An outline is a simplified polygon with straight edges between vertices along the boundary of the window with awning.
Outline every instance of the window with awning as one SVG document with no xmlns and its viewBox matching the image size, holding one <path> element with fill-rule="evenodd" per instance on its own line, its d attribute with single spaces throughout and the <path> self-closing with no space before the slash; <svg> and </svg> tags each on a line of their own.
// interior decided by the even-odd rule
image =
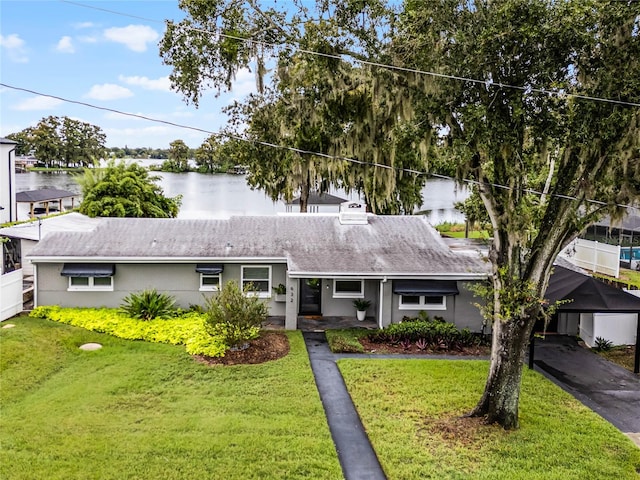
<svg viewBox="0 0 640 480">
<path fill-rule="evenodd" d="M 459 291 L 455 280 L 394 280 L 393 288 L 393 292 L 398 295 L 415 296 L 425 296 L 429 297 L 442 296 L 458 295 Z"/>
<path fill-rule="evenodd" d="M 68 277 L 69 280 L 68 291 L 113 291 L 113 277 L 115 273 L 115 264 L 101 264 L 79 263 L 65 263 L 61 271 L 61 276 Z"/>
<path fill-rule="evenodd" d="M 112 277 L 115 273 L 115 264 L 103 264 L 75 263 L 65 263 L 60 274 L 67 277 Z"/>
<path fill-rule="evenodd" d="M 196 264 L 196 272 L 200 273 L 200 291 L 219 291 L 221 287 L 221 274 L 224 268 L 223 264 Z"/>
</svg>

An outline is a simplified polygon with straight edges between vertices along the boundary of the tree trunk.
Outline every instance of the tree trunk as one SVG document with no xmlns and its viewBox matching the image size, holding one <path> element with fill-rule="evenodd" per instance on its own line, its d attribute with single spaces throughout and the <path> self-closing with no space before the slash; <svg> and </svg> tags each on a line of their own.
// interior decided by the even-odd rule
<svg viewBox="0 0 640 480">
<path fill-rule="evenodd" d="M 488 423 L 498 423 L 506 429 L 513 429 L 518 428 L 518 419 L 520 386 L 525 354 L 529 343 L 529 336 L 535 322 L 533 318 L 524 319 L 518 318 L 505 321 L 497 320 L 493 326 L 493 337 L 490 369 L 484 392 L 479 402 L 469 416 L 484 416 Z"/>
<path fill-rule="evenodd" d="M 307 213 L 308 209 L 309 187 L 310 186 L 306 183 L 301 184 L 300 195 L 300 213 Z"/>
</svg>

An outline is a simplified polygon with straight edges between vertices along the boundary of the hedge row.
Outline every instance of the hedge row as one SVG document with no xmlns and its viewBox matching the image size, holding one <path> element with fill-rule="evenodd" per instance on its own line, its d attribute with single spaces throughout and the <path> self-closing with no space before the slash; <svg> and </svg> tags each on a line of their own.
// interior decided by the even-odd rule
<svg viewBox="0 0 640 480">
<path fill-rule="evenodd" d="M 188 353 L 204 355 L 212 357 L 223 357 L 228 348 L 224 343 L 224 339 L 209 335 L 205 327 L 205 315 L 195 312 L 185 312 L 178 316 L 165 319 L 141 320 L 132 318 L 115 309 L 101 308 L 67 308 L 56 306 L 42 306 L 34 309 L 31 313 L 32 317 L 47 319 L 97 332 L 109 334 L 120 338 L 178 345 L 185 345 Z"/>
</svg>

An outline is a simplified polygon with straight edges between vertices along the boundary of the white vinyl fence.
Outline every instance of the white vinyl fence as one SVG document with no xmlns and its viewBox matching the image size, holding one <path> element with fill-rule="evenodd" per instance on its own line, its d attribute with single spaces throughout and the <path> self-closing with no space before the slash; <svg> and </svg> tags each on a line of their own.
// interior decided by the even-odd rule
<svg viewBox="0 0 640 480">
<path fill-rule="evenodd" d="M 0 275 L 0 321 L 3 321 L 23 311 L 23 275 L 22 268 L 8 273 Z"/>
<path fill-rule="evenodd" d="M 612 245 L 578 238 L 559 254 L 575 265 L 587 270 L 604 274 L 619 278 L 620 246 Z"/>
</svg>

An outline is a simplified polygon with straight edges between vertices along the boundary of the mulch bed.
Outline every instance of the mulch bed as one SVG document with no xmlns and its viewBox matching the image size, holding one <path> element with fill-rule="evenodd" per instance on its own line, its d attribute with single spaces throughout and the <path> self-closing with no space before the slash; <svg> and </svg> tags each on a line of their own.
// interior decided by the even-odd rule
<svg viewBox="0 0 640 480">
<path fill-rule="evenodd" d="M 260 337 L 249 342 L 249 346 L 243 350 L 229 351 L 222 358 L 215 358 L 199 355 L 193 356 L 197 361 L 209 365 L 259 364 L 278 359 L 288 355 L 290 348 L 289 341 L 285 334 L 277 332 L 262 332 Z M 408 349 L 398 344 L 384 343 L 373 343 L 365 337 L 359 340 L 363 347 L 365 353 L 426 355 L 431 354 L 470 356 L 486 356 L 490 354 L 490 347 L 486 346 L 467 347 L 460 350 L 448 350 L 430 349 L 420 350 L 414 344 Z"/>
<path fill-rule="evenodd" d="M 227 351 L 224 357 L 219 358 L 215 358 L 198 355 L 195 357 L 197 361 L 210 365 L 260 364 L 269 361 L 276 360 L 285 356 L 289 353 L 290 347 L 288 339 L 286 335 L 282 333 L 272 332 L 263 332 L 259 338 L 249 342 L 248 348 L 242 350 L 232 351 Z"/>
<path fill-rule="evenodd" d="M 381 343 L 376 343 L 371 341 L 365 337 L 358 339 L 363 347 L 365 353 L 394 354 L 409 354 L 418 355 L 422 354 L 427 355 L 439 354 L 446 355 L 475 356 L 488 356 L 490 353 L 490 346 L 485 346 L 465 347 L 460 350 L 458 349 L 449 350 L 433 349 L 428 348 L 423 350 L 418 349 L 417 345 L 413 344 L 408 348 L 404 348 L 401 344 Z"/>
</svg>

